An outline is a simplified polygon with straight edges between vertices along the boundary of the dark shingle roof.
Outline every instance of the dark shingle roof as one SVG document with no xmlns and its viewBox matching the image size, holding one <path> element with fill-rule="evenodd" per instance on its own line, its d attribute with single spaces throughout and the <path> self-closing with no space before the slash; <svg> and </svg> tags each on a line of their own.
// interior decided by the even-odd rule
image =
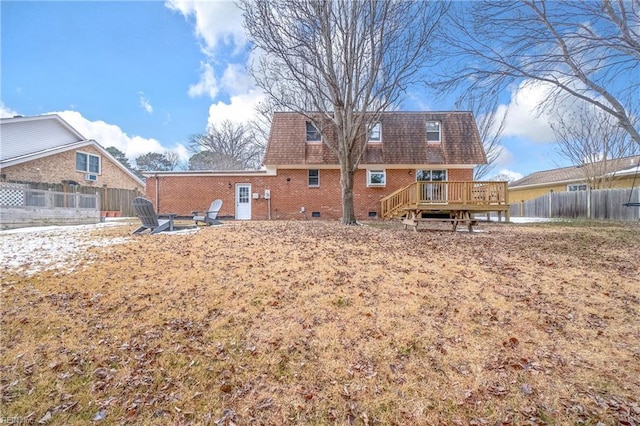
<svg viewBox="0 0 640 426">
<path fill-rule="evenodd" d="M 380 117 L 382 137 L 382 144 L 368 144 L 361 163 L 369 164 L 486 164 L 486 158 L 474 119 L 470 112 L 386 112 Z M 263 164 L 271 165 L 338 164 L 337 156 L 324 144 L 306 143 L 306 117 L 296 112 L 274 113 L 270 136 Z M 441 121 L 441 143 L 427 143 L 426 121 Z M 333 134 L 330 129 L 326 133 L 330 139 Z"/>
<path fill-rule="evenodd" d="M 550 184 L 560 182 L 584 181 L 585 177 L 583 166 L 569 166 L 550 170 L 535 172 L 509 184 L 509 188 L 513 188 L 534 185 L 539 185 Z M 637 166 L 640 160 L 640 156 L 633 156 L 616 159 L 608 159 L 606 162 L 606 174 L 616 173 L 621 171 L 630 169 Z M 602 170 L 602 166 L 598 166 L 595 170 Z"/>
</svg>

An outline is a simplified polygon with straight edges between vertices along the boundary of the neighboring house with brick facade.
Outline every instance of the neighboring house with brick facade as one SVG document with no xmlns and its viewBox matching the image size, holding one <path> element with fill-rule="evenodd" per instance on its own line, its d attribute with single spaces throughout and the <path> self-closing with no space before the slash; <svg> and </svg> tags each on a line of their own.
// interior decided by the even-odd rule
<svg viewBox="0 0 640 426">
<path fill-rule="evenodd" d="M 58 188 L 62 185 L 64 192 L 70 192 L 82 188 L 84 193 L 95 193 L 94 188 L 105 194 L 107 189 L 121 189 L 134 192 L 144 193 L 145 182 L 137 176 L 116 159 L 95 140 L 87 139 L 60 117 L 54 114 L 40 116 L 4 118 L 0 120 L 0 180 L 4 182 L 15 182 L 37 184 L 50 184 Z"/>
<path fill-rule="evenodd" d="M 591 188 L 592 189 L 623 188 L 631 188 L 633 184 L 640 185 L 640 179 L 638 175 L 640 171 L 640 155 L 615 159 L 611 159 L 601 162 L 578 166 L 572 166 L 536 172 L 510 183 L 508 188 L 509 198 L 513 203 L 527 201 L 547 194 L 551 192 L 563 192 L 587 190 L 590 186 L 585 177 L 585 167 L 592 167 L 588 174 L 596 180 L 603 179 L 607 187 Z"/>
<path fill-rule="evenodd" d="M 270 135 L 263 162 L 263 169 L 258 171 L 211 171 L 145 172 L 147 196 L 154 204 L 158 213 L 175 213 L 185 216 L 196 210 L 206 210 L 214 199 L 223 199 L 223 205 L 218 217 L 232 217 L 236 219 L 338 219 L 342 216 L 339 161 L 337 157 L 323 141 L 317 129 L 301 113 L 274 113 Z M 486 158 L 474 119 L 470 112 L 387 112 L 382 115 L 362 142 L 365 150 L 354 178 L 354 206 L 357 219 L 375 218 L 380 216 L 380 199 L 416 181 L 472 181 L 474 166 L 486 163 Z M 331 133 L 324 132 L 326 137 L 334 137 Z"/>
</svg>

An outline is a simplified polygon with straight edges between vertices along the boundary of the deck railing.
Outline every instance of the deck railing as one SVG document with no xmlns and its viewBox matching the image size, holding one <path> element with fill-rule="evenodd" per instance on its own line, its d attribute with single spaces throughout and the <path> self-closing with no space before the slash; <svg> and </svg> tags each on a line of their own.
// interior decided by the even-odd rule
<svg viewBox="0 0 640 426">
<path fill-rule="evenodd" d="M 381 217 L 390 218 L 398 214 L 405 208 L 415 208 L 421 205 L 434 205 L 438 204 L 447 205 L 451 204 L 467 206 L 495 205 L 508 204 L 507 182 L 501 181 L 419 181 L 411 184 L 392 193 L 381 200 Z"/>
</svg>

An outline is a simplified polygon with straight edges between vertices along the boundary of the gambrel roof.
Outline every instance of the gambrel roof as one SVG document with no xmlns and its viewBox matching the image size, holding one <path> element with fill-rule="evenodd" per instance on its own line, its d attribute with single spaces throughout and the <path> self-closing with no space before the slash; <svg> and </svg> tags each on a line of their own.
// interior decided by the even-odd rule
<svg viewBox="0 0 640 426">
<path fill-rule="evenodd" d="M 77 131 L 58 115 L 54 114 L 36 116 L 5 118 L 0 119 L 0 167 L 8 167 L 70 150 L 88 146 L 94 147 L 125 172 L 140 185 L 144 187 L 145 183 L 137 176 L 116 159 L 97 142 L 91 139 L 87 139 Z"/>
<path fill-rule="evenodd" d="M 378 121 L 381 125 L 381 144 L 368 143 L 361 164 L 374 165 L 474 165 L 486 163 L 486 157 L 472 112 L 384 112 Z M 265 166 L 338 165 L 338 157 L 324 144 L 306 143 L 306 124 L 308 120 L 304 115 L 292 112 L 280 112 L 273 115 L 271 131 L 263 163 Z M 441 143 L 427 142 L 427 132 L 426 125 L 427 121 L 436 121 L 441 123 Z M 330 128 L 324 132 L 329 138 L 336 137 Z"/>
</svg>

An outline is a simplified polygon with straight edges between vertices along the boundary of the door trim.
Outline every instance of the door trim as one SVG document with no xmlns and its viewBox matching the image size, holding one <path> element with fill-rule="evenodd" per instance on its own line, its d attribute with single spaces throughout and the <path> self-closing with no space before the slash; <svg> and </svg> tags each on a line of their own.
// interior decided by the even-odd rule
<svg viewBox="0 0 640 426">
<path fill-rule="evenodd" d="M 251 183 L 236 183 L 235 188 L 235 220 L 251 220 L 252 214 L 252 204 Z M 248 188 L 247 197 L 247 202 L 248 206 L 245 205 L 246 211 L 241 211 L 240 206 L 240 187 L 244 187 Z"/>
</svg>

